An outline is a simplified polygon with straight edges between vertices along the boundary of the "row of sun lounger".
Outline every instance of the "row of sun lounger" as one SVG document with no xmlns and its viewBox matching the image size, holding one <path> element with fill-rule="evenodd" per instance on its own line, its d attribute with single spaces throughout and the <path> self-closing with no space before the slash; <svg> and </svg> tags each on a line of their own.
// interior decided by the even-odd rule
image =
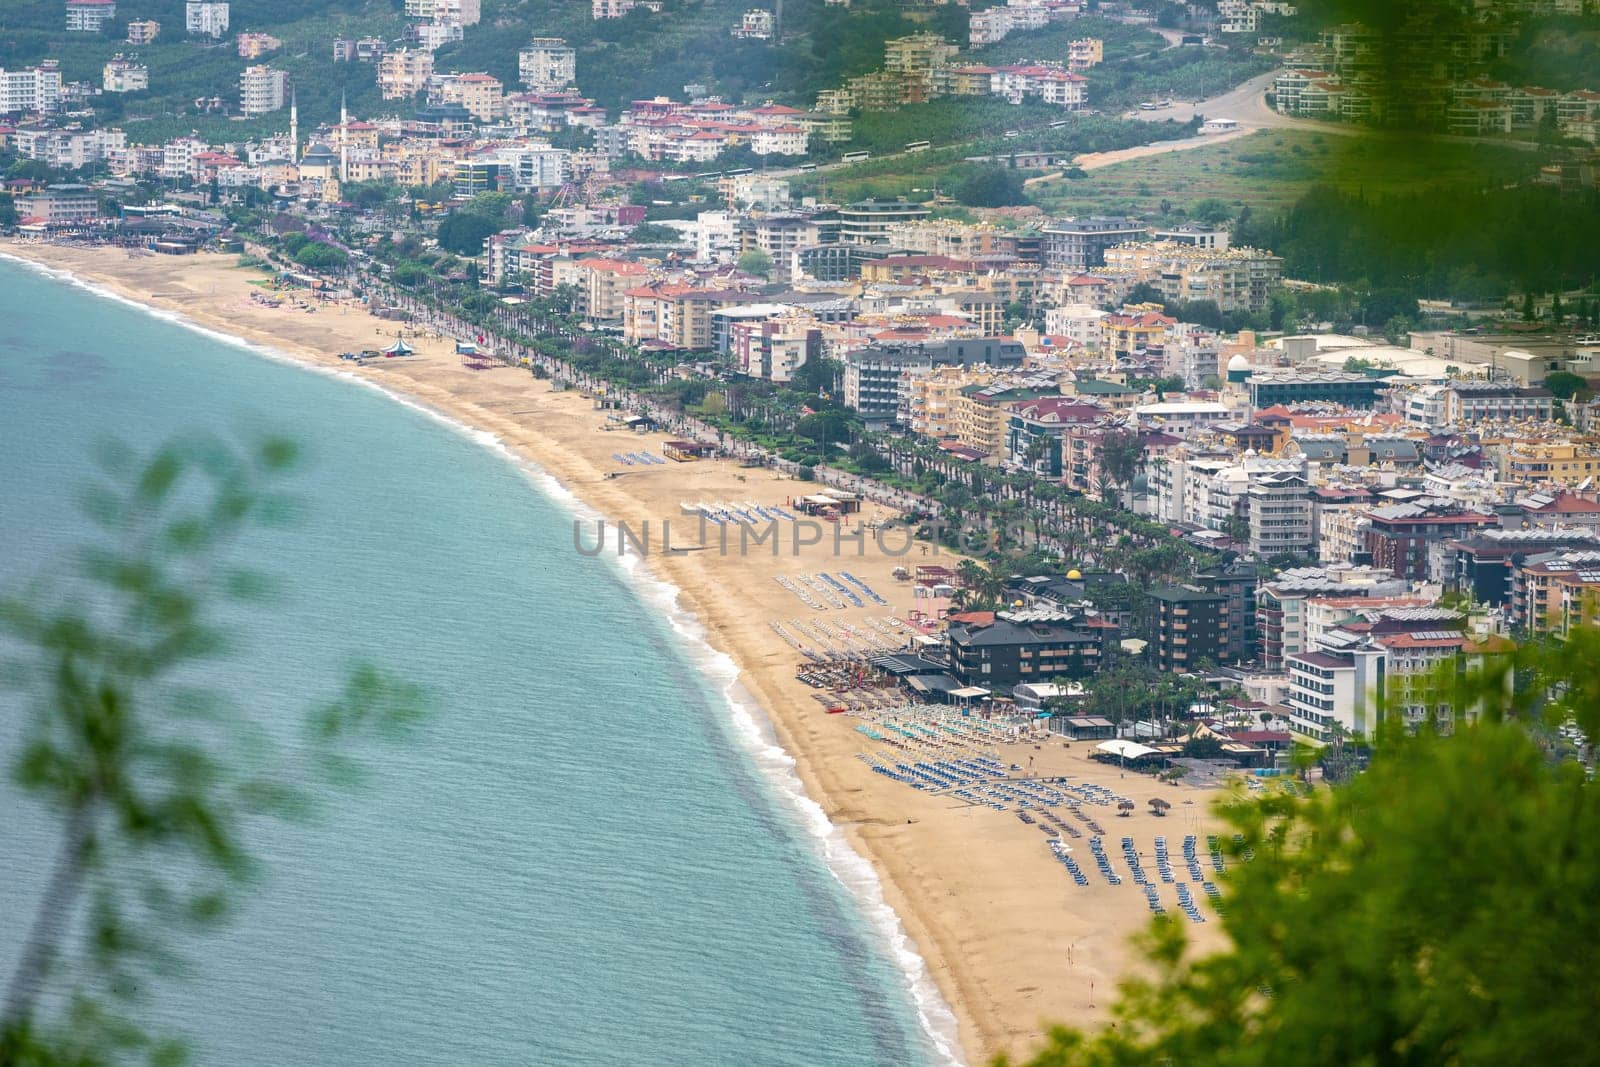
<svg viewBox="0 0 1600 1067">
<path fill-rule="evenodd" d="M 628 453 L 613 453 L 613 459 L 624 466 L 645 466 L 663 464 L 668 463 L 665 458 L 646 452 L 632 452 Z"/>
</svg>

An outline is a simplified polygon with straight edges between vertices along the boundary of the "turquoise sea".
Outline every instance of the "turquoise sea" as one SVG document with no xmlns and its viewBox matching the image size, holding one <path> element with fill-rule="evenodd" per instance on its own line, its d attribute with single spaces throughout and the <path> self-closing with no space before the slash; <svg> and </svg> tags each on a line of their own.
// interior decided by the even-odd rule
<svg viewBox="0 0 1600 1067">
<path fill-rule="evenodd" d="M 266 868 L 232 925 L 191 945 L 192 975 L 158 981 L 143 1012 L 163 1030 L 188 1036 L 200 1064 L 929 1064 L 950 1062 L 950 1024 L 863 865 L 797 790 L 788 762 L 734 690 L 730 666 L 701 643 L 694 623 L 672 611 L 672 590 L 572 551 L 573 501 L 543 474 L 522 469 L 492 442 L 356 382 L 302 368 L 0 259 L 0 587 L 61 567 L 84 529 L 75 504 L 105 436 L 146 451 L 182 432 L 289 433 L 306 445 L 309 461 L 292 483 L 308 514 L 297 528 L 251 535 L 248 556 L 288 585 L 278 610 L 252 617 L 226 678 L 269 719 L 287 724 L 334 689 L 352 658 L 371 657 L 430 690 L 434 712 L 418 740 L 377 752 L 365 787 L 329 801 L 316 823 L 264 826 L 250 841 Z M 0 978 L 9 973 L 50 852 L 46 814 L 0 783 Z M 19 710 L 0 696 L 0 759 L 15 753 Z"/>
</svg>

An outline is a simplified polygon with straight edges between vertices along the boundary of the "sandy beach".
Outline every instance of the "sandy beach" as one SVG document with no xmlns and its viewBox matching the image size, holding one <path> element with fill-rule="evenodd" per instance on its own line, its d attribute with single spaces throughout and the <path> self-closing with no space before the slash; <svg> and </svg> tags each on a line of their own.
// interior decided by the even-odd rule
<svg viewBox="0 0 1600 1067">
<path fill-rule="evenodd" d="M 1136 802 L 1138 810 L 1123 818 L 1109 805 L 1085 808 L 1105 829 L 1106 847 L 1124 873 L 1125 885 L 1111 886 L 1097 873 L 1084 838 L 1066 842 L 1091 881 L 1079 887 L 1045 844 L 1045 835 L 1013 814 L 913 789 L 875 771 L 862 755 L 876 748 L 854 715 L 829 714 L 813 689 L 795 678 L 799 655 L 772 623 L 792 634 L 817 625 L 834 634 L 890 631 L 914 606 L 910 585 L 891 576 L 896 566 L 955 559 L 884 553 L 870 534 L 836 553 L 830 537 L 796 551 L 786 528 L 781 550 L 714 550 L 652 555 L 647 566 L 681 591 L 684 604 L 705 624 L 710 642 L 738 664 L 744 685 L 770 717 L 779 741 L 794 758 L 809 794 L 877 870 L 885 894 L 956 1016 L 964 1056 L 975 1065 L 1000 1052 L 1026 1054 L 1052 1022 L 1091 1027 L 1106 1021 L 1116 982 L 1132 966 L 1128 938 L 1150 920 L 1144 893 L 1126 880 L 1119 839 L 1131 835 L 1149 872 L 1156 835 L 1168 838 L 1174 868 L 1183 869 L 1178 843 L 1192 835 L 1216 829 L 1206 790 L 1163 783 L 1087 760 L 1088 743 L 1065 746 L 1059 738 L 1007 741 L 994 748 L 1002 763 L 1105 787 Z M 695 540 L 698 526 L 681 512 L 683 502 L 751 502 L 780 506 L 815 487 L 730 461 L 618 463 L 615 453 L 661 453 L 666 436 L 608 428 L 607 414 L 575 391 L 560 391 L 517 368 L 468 369 L 447 339 L 412 338 L 416 355 L 355 365 L 336 356 L 341 351 L 382 347 L 394 338 L 397 327 L 350 305 L 268 307 L 251 299 L 262 276 L 230 256 L 130 256 L 126 251 L 0 243 L 0 251 L 67 271 L 145 304 L 179 312 L 196 322 L 380 384 L 501 439 L 507 447 L 542 468 L 603 515 L 638 527 L 672 521 L 674 543 Z M 852 572 L 888 603 L 817 610 L 776 579 L 805 584 L 805 575 Z M 845 533 L 892 516 L 871 503 Z M 1179 918 L 1202 945 L 1217 936 L 1217 922 L 1194 925 Z M 1174 806 L 1164 819 L 1146 811 L 1146 801 L 1160 795 Z M 1174 912 L 1173 885 L 1161 885 L 1161 897 Z"/>
</svg>

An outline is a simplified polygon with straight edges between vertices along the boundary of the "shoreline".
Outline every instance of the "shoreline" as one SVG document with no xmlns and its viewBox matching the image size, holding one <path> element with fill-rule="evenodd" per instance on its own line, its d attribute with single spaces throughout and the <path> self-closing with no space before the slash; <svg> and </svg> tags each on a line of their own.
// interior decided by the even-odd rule
<svg viewBox="0 0 1600 1067">
<path fill-rule="evenodd" d="M 1029 826 L 971 807 L 955 807 L 876 776 L 858 757 L 863 744 L 853 716 L 825 716 L 812 690 L 794 679 L 797 655 L 769 629 L 769 622 L 807 612 L 773 577 L 846 565 L 891 601 L 875 613 L 904 617 L 912 598 L 888 573 L 902 561 L 877 551 L 847 558 L 798 549 L 794 556 L 730 557 L 709 551 L 650 559 L 630 567 L 648 607 L 657 607 L 643 583 L 653 581 L 672 594 L 666 625 L 728 661 L 727 685 L 704 671 L 709 688 L 729 705 L 728 730 L 761 775 L 784 791 L 755 748 L 768 729 L 799 788 L 783 798 L 875 933 L 886 935 L 885 954 L 907 983 L 924 1032 L 936 1044 L 950 1037 L 936 1017 L 943 1006 L 953 1016 L 961 1057 L 976 1065 L 1001 1052 L 1021 1055 L 1041 1041 L 1046 1021 L 1093 1028 L 1109 1018 L 1104 1001 L 1133 964 L 1126 937 L 1144 925 L 1143 900 L 1103 890 L 1075 889 Z M 614 446 L 658 454 L 663 435 L 607 430 L 589 401 L 511 367 L 465 370 L 446 339 L 411 338 L 417 357 L 358 365 L 336 359 L 335 351 L 373 347 L 373 337 L 392 336 L 397 326 L 351 306 L 323 305 L 314 314 L 253 303 L 255 273 L 230 256 L 134 257 L 116 248 L 73 248 L 0 242 L 0 252 L 261 352 L 373 386 L 470 434 L 487 436 L 559 504 L 574 502 L 610 520 L 652 524 L 678 516 L 677 500 L 755 500 L 779 505 L 801 484 L 766 470 L 713 461 L 634 468 L 623 479 L 606 476 Z M 843 843 L 874 877 L 886 915 L 873 915 L 877 901 L 841 876 L 831 842 Z M 863 622 L 871 608 L 811 616 L 824 622 Z M 1118 776 L 1074 754 L 1073 775 Z M 745 708 L 759 736 L 744 744 L 736 716 Z M 936 986 L 942 1005 L 918 993 L 919 970 Z M 1083 997 L 1084 986 L 1105 992 L 1099 1006 Z M 542 474 L 559 492 L 538 484 Z"/>
</svg>

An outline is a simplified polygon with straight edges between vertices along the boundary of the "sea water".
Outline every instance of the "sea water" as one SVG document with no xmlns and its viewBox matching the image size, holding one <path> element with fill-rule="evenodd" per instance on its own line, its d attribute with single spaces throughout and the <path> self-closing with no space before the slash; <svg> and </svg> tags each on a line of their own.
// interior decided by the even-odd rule
<svg viewBox="0 0 1600 1067">
<path fill-rule="evenodd" d="M 158 1031 L 185 1036 L 201 1064 L 920 1064 L 952 1061 L 951 1023 L 863 865 L 799 791 L 789 762 L 734 684 L 730 663 L 708 650 L 666 586 L 572 551 L 573 500 L 545 475 L 518 467 L 494 442 L 354 381 L 310 370 L 0 259 L 0 589 L 63 567 L 86 529 L 76 503 L 107 437 L 146 452 L 180 435 L 203 431 L 242 441 L 274 432 L 299 439 L 309 460 L 290 483 L 305 516 L 293 529 L 254 532 L 241 551 L 286 586 L 275 610 L 252 615 L 223 677 L 263 720 L 287 724 L 334 692 L 352 659 L 371 658 L 428 690 L 432 713 L 417 739 L 372 753 L 365 785 L 328 794 L 314 823 L 259 826 L 248 841 L 264 867 L 229 926 L 187 945 L 191 974 L 157 981 L 138 1013 Z M 50 855 L 52 821 L 34 802 L 0 786 L 0 976 L 9 975 Z M 0 702 L 0 758 L 9 765 L 21 724 L 16 701 Z"/>
</svg>

